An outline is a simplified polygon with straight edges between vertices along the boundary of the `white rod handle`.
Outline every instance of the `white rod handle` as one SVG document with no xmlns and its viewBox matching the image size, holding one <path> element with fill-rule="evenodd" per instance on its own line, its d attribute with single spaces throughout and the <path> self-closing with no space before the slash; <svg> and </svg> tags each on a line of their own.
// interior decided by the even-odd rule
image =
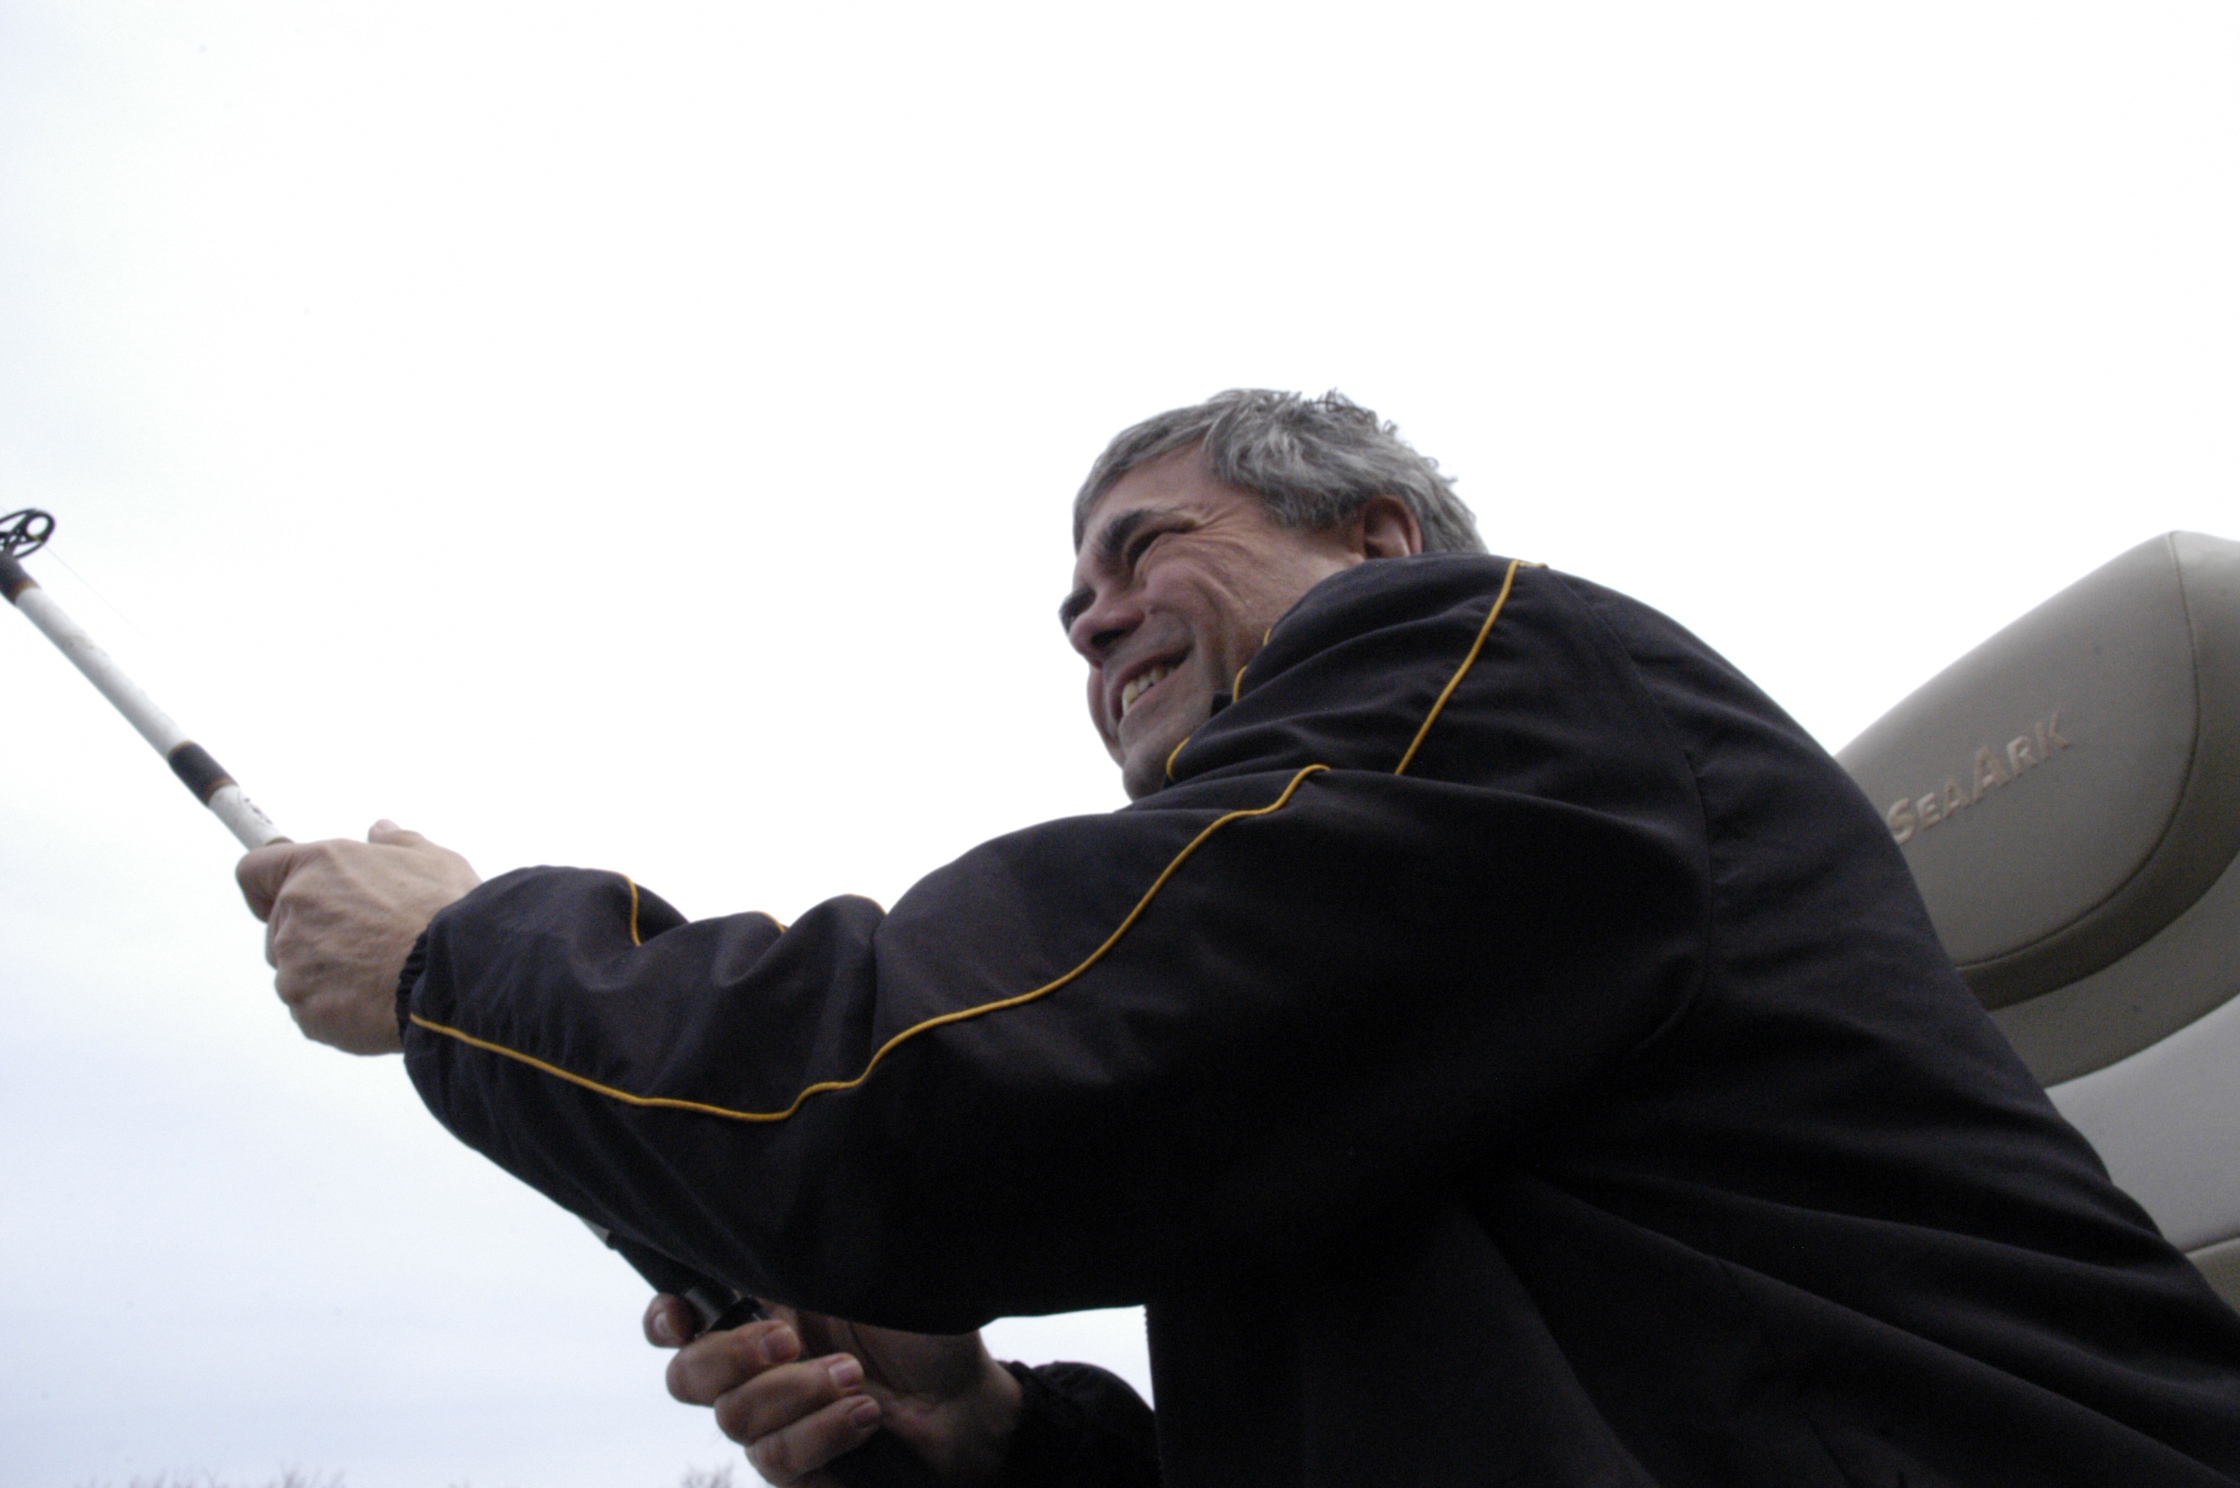
<svg viewBox="0 0 2240 1488">
<path fill-rule="evenodd" d="M 285 839 L 275 824 L 241 792 L 239 785 L 154 702 L 29 575 L 11 554 L 0 553 L 0 589 L 123 715 L 245 847 L 254 848 Z"/>
</svg>

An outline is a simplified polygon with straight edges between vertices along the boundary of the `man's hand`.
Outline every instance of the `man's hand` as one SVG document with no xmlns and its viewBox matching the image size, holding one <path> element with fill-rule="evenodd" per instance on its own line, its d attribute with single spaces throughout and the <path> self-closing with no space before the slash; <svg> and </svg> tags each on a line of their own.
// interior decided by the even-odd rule
<svg viewBox="0 0 2240 1488">
<path fill-rule="evenodd" d="M 772 1483 L 803 1488 L 836 1488 L 827 1465 L 885 1428 L 926 1462 L 938 1481 L 961 1485 L 984 1481 L 998 1470 L 1019 1416 L 1019 1382 L 990 1358 L 977 1333 L 939 1337 L 881 1329 L 777 1307 L 772 1319 L 693 1339 L 695 1313 L 681 1298 L 655 1297 L 645 1316 L 646 1337 L 658 1346 L 681 1347 L 667 1368 L 670 1393 L 681 1402 L 713 1406 L 720 1430 L 745 1446 L 752 1466 Z"/>
<path fill-rule="evenodd" d="M 339 839 L 306 844 L 276 844 L 248 852 L 237 865 L 237 879 L 252 912 L 267 924 L 266 956 L 276 970 L 276 989 L 307 1037 L 355 1054 L 392 1053 L 402 1048 L 396 1021 L 396 985 L 413 943 L 435 914 L 481 882 L 463 858 L 385 820 L 374 825 L 365 844 Z"/>
</svg>

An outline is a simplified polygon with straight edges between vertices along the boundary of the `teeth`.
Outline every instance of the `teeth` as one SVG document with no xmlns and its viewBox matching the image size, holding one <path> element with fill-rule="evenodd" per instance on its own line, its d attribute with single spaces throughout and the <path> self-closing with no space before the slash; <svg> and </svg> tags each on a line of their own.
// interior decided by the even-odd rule
<svg viewBox="0 0 2240 1488">
<path fill-rule="evenodd" d="M 1124 716 L 1143 692 L 1172 674 L 1172 665 L 1158 664 L 1132 679 L 1124 686 L 1121 698 L 1121 712 Z"/>
</svg>

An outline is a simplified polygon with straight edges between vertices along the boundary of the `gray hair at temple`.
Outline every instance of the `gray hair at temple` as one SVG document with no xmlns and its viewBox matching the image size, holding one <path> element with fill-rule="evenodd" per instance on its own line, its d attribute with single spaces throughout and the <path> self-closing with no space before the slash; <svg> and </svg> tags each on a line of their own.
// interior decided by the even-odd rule
<svg viewBox="0 0 2240 1488">
<path fill-rule="evenodd" d="M 1216 479 L 1258 495 L 1280 526 L 1324 530 L 1348 519 L 1373 497 L 1386 494 L 1402 500 L 1418 520 L 1426 552 L 1485 552 L 1469 508 L 1454 495 L 1452 478 L 1397 436 L 1397 427 L 1333 390 L 1319 398 L 1265 389 L 1232 389 L 1196 405 L 1156 415 L 1118 434 L 1096 461 L 1074 502 L 1074 543 L 1078 549 L 1091 507 L 1132 469 L 1193 445 L 1201 445 L 1208 472 Z"/>
</svg>

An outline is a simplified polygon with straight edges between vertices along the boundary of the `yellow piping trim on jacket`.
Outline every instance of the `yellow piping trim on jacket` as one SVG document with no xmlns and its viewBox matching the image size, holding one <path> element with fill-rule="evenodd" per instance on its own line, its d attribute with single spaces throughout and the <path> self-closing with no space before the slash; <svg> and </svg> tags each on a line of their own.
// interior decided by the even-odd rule
<svg viewBox="0 0 2240 1488">
<path fill-rule="evenodd" d="M 640 927 L 640 891 L 638 885 L 628 875 L 617 873 L 625 881 L 630 893 L 629 929 L 633 946 L 642 946 L 643 942 Z M 786 925 L 772 916 L 765 915 L 776 927 L 781 934 L 787 929 Z"/>
<path fill-rule="evenodd" d="M 1165 763 L 1165 776 L 1170 783 L 1175 780 L 1174 769 L 1174 762 L 1183 748 L 1190 742 L 1190 736 L 1186 736 L 1170 753 Z M 1231 703 L 1235 702 L 1240 694 L 1242 681 L 1249 665 L 1249 659 L 1245 666 L 1239 667 L 1232 684 Z M 1263 647 L 1268 636 L 1263 636 Z M 1272 628 L 1267 634 L 1272 634 Z"/>
<path fill-rule="evenodd" d="M 1171 783 L 1175 780 L 1174 769 L 1174 762 L 1183 748 L 1190 742 L 1190 736 L 1186 736 L 1168 755 L 1164 769 L 1167 780 Z M 1233 704 L 1241 692 L 1242 681 L 1249 664 L 1249 660 L 1245 666 L 1239 668 L 1233 681 L 1231 701 Z M 1267 640 L 1264 635 L 1263 646 Z"/>
<path fill-rule="evenodd" d="M 1436 700 L 1395 770 L 1396 775 L 1405 773 L 1450 697 L 1476 660 L 1510 593 L 1518 569 L 1525 565 L 1523 560 L 1512 560 L 1505 575 L 1504 582 L 1469 651 Z"/>
<path fill-rule="evenodd" d="M 595 1081 L 520 1052 L 412 1014 L 411 1023 L 428 1031 L 450 1037 L 475 1048 L 516 1060 L 540 1071 L 631 1106 L 688 1111 L 745 1122 L 775 1122 L 790 1118 L 812 1096 L 859 1086 L 892 1050 L 925 1031 L 1035 1001 L 1079 978 L 1111 949 L 1137 921 L 1185 860 L 1216 832 L 1233 821 L 1274 813 L 1285 805 L 1307 777 L 1330 767 L 1314 763 L 1297 771 L 1278 798 L 1264 807 L 1232 810 L 1207 825 L 1170 861 L 1115 930 L 1086 959 L 1056 979 L 1022 994 L 931 1017 L 894 1035 L 875 1052 L 860 1073 L 850 1079 L 821 1081 L 804 1088 L 782 1111 L 750 1112 L 686 1099 L 637 1095 Z"/>
</svg>

